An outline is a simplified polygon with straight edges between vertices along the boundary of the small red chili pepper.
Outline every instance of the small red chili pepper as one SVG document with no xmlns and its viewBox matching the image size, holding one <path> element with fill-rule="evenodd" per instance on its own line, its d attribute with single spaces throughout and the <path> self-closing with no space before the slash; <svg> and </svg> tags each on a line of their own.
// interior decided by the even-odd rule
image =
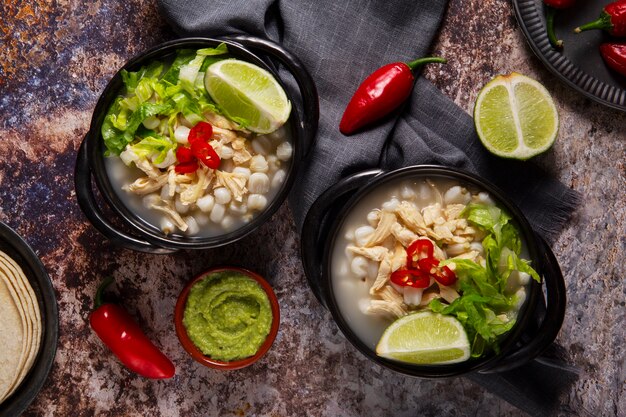
<svg viewBox="0 0 626 417">
<path fill-rule="evenodd" d="M 449 267 L 444 265 L 443 267 L 438 268 L 436 273 L 432 276 L 442 285 L 447 286 L 453 285 L 458 280 L 455 274 Z"/>
<path fill-rule="evenodd" d="M 220 165 L 220 159 L 218 155 L 211 145 L 205 142 L 199 140 L 191 143 L 191 150 L 194 156 L 201 162 L 208 167 L 212 169 L 217 169 Z"/>
<path fill-rule="evenodd" d="M 176 150 L 176 157 L 179 163 L 184 164 L 184 163 L 188 163 L 194 161 L 195 158 L 191 149 L 184 147 L 178 147 Z"/>
<path fill-rule="evenodd" d="M 596 29 L 605 30 L 610 34 L 614 36 L 626 36 L 626 0 L 619 0 L 605 6 L 599 18 L 596 20 L 576 28 L 574 32 L 579 33 L 583 31 Z"/>
<path fill-rule="evenodd" d="M 183 174 L 191 173 L 195 172 L 198 168 L 198 164 L 197 161 L 193 160 L 192 161 L 184 163 L 180 163 L 175 166 L 175 169 L 176 173 Z"/>
<path fill-rule="evenodd" d="M 157 379 L 170 378 L 175 375 L 175 368 L 171 361 L 151 342 L 131 316 L 122 308 L 114 304 L 102 302 L 102 294 L 105 288 L 113 282 L 113 277 L 108 277 L 102 282 L 96 294 L 94 310 L 90 316 L 90 325 L 98 336 L 113 352 L 128 369 L 145 377 Z"/>
<path fill-rule="evenodd" d="M 546 6 L 546 21 L 547 31 L 548 37 L 550 42 L 554 48 L 561 48 L 563 45 L 563 41 L 558 39 L 557 38 L 554 29 L 554 22 L 555 14 L 557 9 L 563 9 L 571 7 L 575 2 L 575 0 L 545 0 L 543 1 Z"/>
<path fill-rule="evenodd" d="M 605 43 L 600 46 L 600 51 L 603 58 L 606 64 L 611 68 L 622 75 L 626 76 L 626 44 L 609 43 Z"/>
<path fill-rule="evenodd" d="M 402 269 L 396 271 L 392 273 L 390 278 L 391 282 L 397 285 L 405 287 L 406 286 L 417 288 L 427 288 L 430 284 L 430 276 L 426 273 L 422 271 L 418 270 L 408 269 Z"/>
<path fill-rule="evenodd" d="M 422 271 L 426 272 L 429 274 L 434 276 L 437 273 L 438 269 L 439 262 L 437 259 L 433 258 L 423 258 L 425 259 L 420 259 L 418 262 L 418 268 Z"/>
<path fill-rule="evenodd" d="M 201 121 L 191 128 L 188 136 L 188 142 L 191 144 L 199 140 L 206 142 L 208 142 L 212 135 L 213 131 L 212 125 L 206 122 Z"/>
<path fill-rule="evenodd" d="M 408 246 L 406 250 L 407 254 L 407 268 L 416 268 L 417 263 L 420 259 L 429 258 L 433 258 L 434 254 L 434 246 L 432 242 L 428 239 L 417 239 Z"/>
<path fill-rule="evenodd" d="M 427 57 L 412 61 L 408 63 L 399 62 L 388 64 L 378 69 L 364 80 L 357 89 L 346 108 L 339 126 L 340 131 L 345 135 L 350 135 L 362 127 L 379 120 L 397 108 L 409 97 L 415 81 L 413 70 L 427 63 L 446 63 L 445 59 L 437 57 Z"/>
</svg>

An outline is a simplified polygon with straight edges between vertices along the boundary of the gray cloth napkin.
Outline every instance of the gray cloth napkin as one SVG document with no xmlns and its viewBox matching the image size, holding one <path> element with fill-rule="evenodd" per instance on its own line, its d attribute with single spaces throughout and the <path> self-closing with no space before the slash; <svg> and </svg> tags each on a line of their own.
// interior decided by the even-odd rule
<svg viewBox="0 0 626 417">
<path fill-rule="evenodd" d="M 578 196 L 559 182 L 547 176 L 534 164 L 508 161 L 493 157 L 484 150 L 475 133 L 471 117 L 447 98 L 425 79 L 418 79 L 411 97 L 403 109 L 378 126 L 357 135 L 345 137 L 337 129 L 345 107 L 359 83 L 370 73 L 386 63 L 411 60 L 428 54 L 430 46 L 443 17 L 447 0 L 346 0 L 342 1 L 326 0 L 236 0 L 222 1 L 192 0 L 186 1 L 160 0 L 161 10 L 180 35 L 213 36 L 242 33 L 271 39 L 282 44 L 302 60 L 314 77 L 320 97 L 320 122 L 317 142 L 309 158 L 300 169 L 300 176 L 290 196 L 290 203 L 297 226 L 301 227 L 308 208 L 323 191 L 346 175 L 374 167 L 389 169 L 408 165 L 430 163 L 458 167 L 474 172 L 497 184 L 518 204 L 536 230 L 548 238 L 554 238 L 575 207 Z M 472 375 L 472 379 L 533 415 L 549 414 L 563 379 L 549 373 L 566 371 L 534 363 L 524 370 L 535 376 L 515 377 L 525 372 L 515 372 L 493 376 Z M 526 378 L 533 379 L 533 384 L 526 384 Z"/>
</svg>

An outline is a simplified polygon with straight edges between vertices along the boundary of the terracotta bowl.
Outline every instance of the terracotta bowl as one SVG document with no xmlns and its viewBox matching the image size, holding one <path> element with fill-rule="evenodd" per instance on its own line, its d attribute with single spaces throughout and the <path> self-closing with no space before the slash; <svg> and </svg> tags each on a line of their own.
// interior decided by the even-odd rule
<svg viewBox="0 0 626 417">
<path fill-rule="evenodd" d="M 262 277 L 256 273 L 242 268 L 232 267 L 220 267 L 210 269 L 196 276 L 195 278 L 188 282 L 179 295 L 175 308 L 174 320 L 175 324 L 176 332 L 180 342 L 186 351 L 198 362 L 208 367 L 223 370 L 232 370 L 244 368 L 254 363 L 266 354 L 272 345 L 277 335 L 280 321 L 280 314 L 278 300 L 270 284 Z M 183 323 L 184 312 L 189 294 L 191 289 L 194 284 L 203 279 L 210 273 L 229 271 L 241 273 L 254 280 L 263 288 L 269 299 L 273 318 L 271 327 L 268 336 L 255 355 L 244 359 L 227 362 L 216 360 L 211 358 L 198 349 L 188 335 L 185 327 Z"/>
</svg>

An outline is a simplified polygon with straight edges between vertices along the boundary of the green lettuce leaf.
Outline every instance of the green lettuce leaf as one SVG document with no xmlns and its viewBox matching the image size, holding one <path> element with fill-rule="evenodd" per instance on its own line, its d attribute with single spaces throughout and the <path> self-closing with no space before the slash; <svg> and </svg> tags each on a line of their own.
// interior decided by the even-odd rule
<svg viewBox="0 0 626 417">
<path fill-rule="evenodd" d="M 478 357 L 488 350 L 499 351 L 498 341 L 500 336 L 510 330 L 516 322 L 505 313 L 511 310 L 516 301 L 515 297 L 505 294 L 506 284 L 511 273 L 516 270 L 530 274 L 534 279 L 540 282 L 540 277 L 528 262 L 519 257 L 522 247 L 519 232 L 511 222 L 511 216 L 497 207 L 471 203 L 462 213 L 472 224 L 487 233 L 482 243 L 486 256 L 485 267 L 468 259 L 450 259 L 442 261 L 440 265 L 452 265 L 458 280 L 459 291 L 462 295 L 449 305 L 435 299 L 429 303 L 429 308 L 435 312 L 455 316 L 463 325 L 467 332 L 471 345 L 471 357 Z"/>
<path fill-rule="evenodd" d="M 140 157 L 150 159 L 156 164 L 163 162 L 169 150 L 175 149 L 177 145 L 166 137 L 159 135 L 155 132 L 149 130 L 149 134 L 138 142 L 130 146 L 130 150 Z"/>
</svg>

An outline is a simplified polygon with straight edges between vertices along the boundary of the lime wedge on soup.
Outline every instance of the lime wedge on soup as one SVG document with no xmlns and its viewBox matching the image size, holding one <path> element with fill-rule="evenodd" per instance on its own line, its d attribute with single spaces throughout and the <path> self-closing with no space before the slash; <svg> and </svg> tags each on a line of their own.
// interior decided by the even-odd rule
<svg viewBox="0 0 626 417">
<path fill-rule="evenodd" d="M 557 109 L 548 91 L 539 82 L 518 73 L 514 72 L 508 75 L 499 75 L 483 87 L 477 97 L 474 109 L 474 122 L 477 133 L 481 141 L 488 151 L 498 156 L 515 159 L 525 160 L 544 152 L 552 146 L 558 134 L 559 122 Z"/>
<path fill-rule="evenodd" d="M 376 353 L 380 356 L 414 364 L 448 364 L 466 361 L 470 355 L 470 347 L 467 335 L 462 325 L 456 318 L 426 311 L 407 315 L 393 322 L 384 332 L 376 348 Z"/>
<path fill-rule="evenodd" d="M 220 107 L 226 116 L 253 132 L 264 134 L 275 131 L 288 120 L 291 109 L 291 104 L 281 86 L 269 72 L 251 63 L 234 59 L 228 59 L 216 62 L 208 67 L 205 76 L 205 87 L 210 96 Z"/>
</svg>

